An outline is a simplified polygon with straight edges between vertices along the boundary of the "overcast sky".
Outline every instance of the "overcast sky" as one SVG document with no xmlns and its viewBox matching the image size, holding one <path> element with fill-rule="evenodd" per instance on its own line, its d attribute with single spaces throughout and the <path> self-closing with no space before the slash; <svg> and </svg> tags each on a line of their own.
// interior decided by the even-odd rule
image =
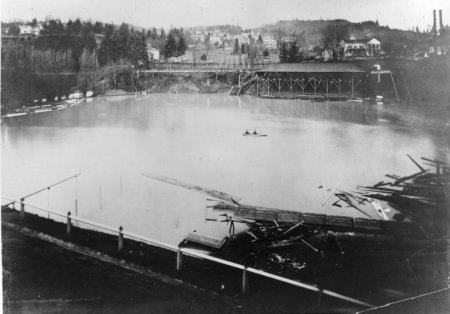
<svg viewBox="0 0 450 314">
<path fill-rule="evenodd" d="M 172 27 L 225 24 L 238 24 L 246 28 L 288 19 L 333 19 L 340 18 L 355 22 L 378 19 L 381 25 L 388 25 L 392 28 L 409 29 L 414 26 L 425 29 L 432 24 L 432 9 L 442 9 L 444 24 L 449 24 L 450 18 L 450 0 L 309 0 L 157 0 L 7 0 L 1 0 L 2 10 L 2 21 L 25 20 L 30 20 L 35 17 L 40 21 L 49 16 L 65 21 L 79 17 L 83 20 L 88 20 L 119 23 L 124 22 L 143 27 Z"/>
</svg>

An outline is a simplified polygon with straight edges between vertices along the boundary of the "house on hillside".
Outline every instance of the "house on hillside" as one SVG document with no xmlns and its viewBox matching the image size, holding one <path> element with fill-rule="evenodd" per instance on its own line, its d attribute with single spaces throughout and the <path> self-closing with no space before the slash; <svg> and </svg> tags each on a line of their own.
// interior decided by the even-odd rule
<svg viewBox="0 0 450 314">
<path fill-rule="evenodd" d="M 104 38 L 104 35 L 102 34 L 95 33 L 94 35 L 97 48 L 99 48 Z"/>
<path fill-rule="evenodd" d="M 42 28 L 42 24 L 37 24 L 36 26 L 26 25 L 21 25 L 19 26 L 20 30 L 20 34 L 21 36 L 25 36 L 30 35 L 35 36 L 39 35 L 40 32 Z"/>
<path fill-rule="evenodd" d="M 365 39 L 357 39 L 351 36 L 350 39 L 341 41 L 341 46 L 343 53 L 344 58 L 359 57 L 371 57 L 379 55 L 381 52 L 381 42 L 374 38 L 369 40 Z"/>
<path fill-rule="evenodd" d="M 376 39 L 377 38 L 372 38 L 371 40 L 367 42 L 367 46 L 366 53 L 367 56 L 376 56 L 380 54 L 381 50 L 381 42 Z"/>
<path fill-rule="evenodd" d="M 290 44 L 294 42 L 296 42 L 296 38 L 292 36 L 284 36 L 283 41 L 288 44 Z"/>
<path fill-rule="evenodd" d="M 277 43 L 274 37 L 270 35 L 263 35 L 262 37 L 263 43 L 266 48 L 270 50 L 276 50 L 277 46 Z"/>
<path fill-rule="evenodd" d="M 148 57 L 150 61 L 158 61 L 160 58 L 160 54 L 159 50 L 154 48 L 149 45 L 147 45 L 147 51 Z"/>
<path fill-rule="evenodd" d="M 210 44 L 212 45 L 216 45 L 218 46 L 222 45 L 222 39 L 219 35 L 215 34 L 211 34 L 209 40 L 210 40 Z"/>
</svg>

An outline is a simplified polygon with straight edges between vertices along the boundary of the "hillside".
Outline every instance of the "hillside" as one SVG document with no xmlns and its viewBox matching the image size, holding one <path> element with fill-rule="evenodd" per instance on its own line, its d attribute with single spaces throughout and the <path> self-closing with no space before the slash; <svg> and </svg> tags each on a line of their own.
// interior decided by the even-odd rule
<svg viewBox="0 0 450 314">
<path fill-rule="evenodd" d="M 429 35 L 424 33 L 392 29 L 386 26 L 380 26 L 377 21 L 366 21 L 358 23 L 350 22 L 346 20 L 281 20 L 276 23 L 270 24 L 266 24 L 254 30 L 263 33 L 271 33 L 275 35 L 280 32 L 286 35 L 296 37 L 300 45 L 305 46 L 320 46 L 321 36 L 321 31 L 331 23 L 341 25 L 347 29 L 348 36 L 352 35 L 356 38 L 361 39 L 374 37 L 378 39 L 382 42 L 383 48 L 388 54 L 400 54 L 404 53 L 402 50 L 405 45 L 415 50 L 422 49 L 428 45 Z"/>
</svg>

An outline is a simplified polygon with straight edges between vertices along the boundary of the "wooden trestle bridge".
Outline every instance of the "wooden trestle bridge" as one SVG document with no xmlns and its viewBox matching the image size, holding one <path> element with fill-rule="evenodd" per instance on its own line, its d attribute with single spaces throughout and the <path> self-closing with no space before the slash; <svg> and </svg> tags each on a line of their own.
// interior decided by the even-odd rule
<svg viewBox="0 0 450 314">
<path fill-rule="evenodd" d="M 231 89 L 230 94 L 238 95 L 253 84 L 256 86 L 256 95 L 262 97 L 299 98 L 332 99 L 358 99 L 366 96 L 366 83 L 367 73 L 355 65 L 346 63 L 297 63 L 291 64 L 283 63 L 281 64 L 271 64 L 252 73 L 246 81 Z"/>
</svg>

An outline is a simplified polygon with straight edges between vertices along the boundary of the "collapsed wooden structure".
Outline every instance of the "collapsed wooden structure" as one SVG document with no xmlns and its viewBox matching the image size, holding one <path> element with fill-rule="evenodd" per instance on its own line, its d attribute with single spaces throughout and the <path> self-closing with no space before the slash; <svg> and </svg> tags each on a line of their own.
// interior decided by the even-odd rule
<svg viewBox="0 0 450 314">
<path fill-rule="evenodd" d="M 381 181 L 373 186 L 360 186 L 359 189 L 363 191 L 364 196 L 389 202 L 400 213 L 393 217 L 400 222 L 407 218 L 421 224 L 432 232 L 436 232 L 436 221 L 448 217 L 448 210 L 450 203 L 450 164 L 442 161 L 422 157 L 423 164 L 436 168 L 434 173 L 424 167 L 408 155 L 410 159 L 419 169 L 419 171 L 410 175 L 402 176 L 387 174 L 386 177 L 390 178 L 394 182 L 387 182 Z"/>
<path fill-rule="evenodd" d="M 401 222 L 389 220 L 383 220 L 344 216 L 300 212 L 245 205 L 236 205 L 221 203 L 214 206 L 214 210 L 223 210 L 233 212 L 233 217 L 241 220 L 240 222 L 251 224 L 260 223 L 268 223 L 274 225 L 279 225 L 288 224 L 292 226 L 299 223 L 315 227 L 319 227 L 323 230 L 337 231 L 342 232 L 375 233 L 393 234 L 404 235 L 408 234 L 423 237 L 424 235 L 422 230 L 418 224 L 413 222 Z"/>
<path fill-rule="evenodd" d="M 389 219 L 385 212 L 390 209 L 385 209 L 373 199 L 377 198 L 384 201 L 391 201 L 385 197 L 378 195 L 366 195 L 354 194 L 340 190 L 336 187 L 326 199 L 325 204 L 333 195 L 337 200 L 332 200 L 331 206 L 344 207 L 352 207 L 369 218 L 332 215 L 285 210 L 240 204 L 238 198 L 219 191 L 193 185 L 165 177 L 149 174 L 143 174 L 147 177 L 178 186 L 203 193 L 221 200 L 210 200 L 216 203 L 209 207 L 216 211 L 222 211 L 223 220 L 215 219 L 207 219 L 209 220 L 226 222 L 229 226 L 229 237 L 221 240 L 211 239 L 205 236 L 190 235 L 186 238 L 186 242 L 191 242 L 217 249 L 223 247 L 229 238 L 235 238 L 235 223 L 245 224 L 250 228 L 246 233 L 251 236 L 252 242 L 267 242 L 272 246 L 282 245 L 295 242 L 305 242 L 305 237 L 319 233 L 336 232 L 406 237 L 413 239 L 425 239 L 429 238 L 430 233 L 425 230 L 421 220 L 413 216 L 409 216 L 407 221 L 403 216 L 394 215 L 394 219 Z M 398 183 L 406 184 L 407 179 L 418 179 L 418 174 L 401 178 L 396 176 Z M 368 214 L 368 210 L 379 215 L 380 219 L 375 219 Z M 420 174 L 429 171 L 421 168 Z M 444 165 L 439 164 L 441 169 Z"/>
<path fill-rule="evenodd" d="M 326 99 L 351 99 L 365 97 L 365 92 L 366 72 L 353 64 L 345 63 L 281 63 L 277 64 L 272 64 L 262 69 L 256 71 L 256 77 L 251 79 L 256 81 L 256 96 L 265 97 L 301 98 Z"/>
</svg>

